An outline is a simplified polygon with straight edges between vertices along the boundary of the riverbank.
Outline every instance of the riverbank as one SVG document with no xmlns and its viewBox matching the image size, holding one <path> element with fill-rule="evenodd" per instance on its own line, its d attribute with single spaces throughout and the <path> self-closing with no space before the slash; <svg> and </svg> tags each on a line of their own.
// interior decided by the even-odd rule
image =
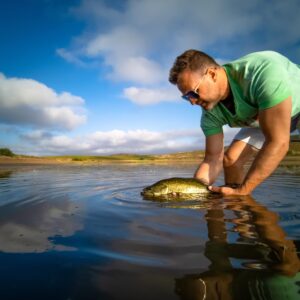
<svg viewBox="0 0 300 300">
<path fill-rule="evenodd" d="M 12 157 L 0 156 L 0 165 L 11 164 L 75 164 L 73 165 L 89 164 L 93 165 L 93 164 L 118 163 L 152 163 L 177 162 L 195 162 L 199 161 L 203 159 L 204 153 L 203 151 L 195 151 L 191 152 L 182 152 L 170 154 L 152 155 L 119 154 L 118 155 L 100 156 L 53 156 L 42 157 L 22 156 L 17 155 Z"/>
<path fill-rule="evenodd" d="M 128 163 L 137 164 L 150 164 L 168 163 L 172 164 L 187 163 L 195 163 L 200 162 L 203 158 L 203 153 L 199 152 L 187 152 L 183 153 L 178 153 L 165 155 L 143 156 L 129 156 L 127 155 L 106 157 L 96 156 L 86 156 L 82 157 L 78 156 L 74 157 L 70 156 L 52 157 L 28 157 L 20 156 L 10 157 L 0 156 L 0 165 L 56 165 L 89 165 L 110 164 L 114 163 L 119 164 L 124 164 Z M 300 155 L 287 155 L 284 159 L 280 164 L 282 166 L 300 166 Z"/>
<path fill-rule="evenodd" d="M 123 154 L 117 154 L 105 156 L 85 156 L 79 155 L 57 156 L 49 156 L 39 157 L 19 155 L 9 156 L 0 156 L 0 165 L 23 164 L 30 165 L 34 165 L 38 164 L 43 165 L 64 164 L 79 165 L 93 165 L 111 163 L 169 163 L 174 164 L 191 162 L 192 163 L 200 162 L 204 157 L 204 151 L 194 151 L 190 152 L 180 152 L 167 154 L 153 155 Z M 300 142 L 294 142 L 290 144 L 289 152 L 281 163 L 280 166 L 300 166 Z"/>
</svg>

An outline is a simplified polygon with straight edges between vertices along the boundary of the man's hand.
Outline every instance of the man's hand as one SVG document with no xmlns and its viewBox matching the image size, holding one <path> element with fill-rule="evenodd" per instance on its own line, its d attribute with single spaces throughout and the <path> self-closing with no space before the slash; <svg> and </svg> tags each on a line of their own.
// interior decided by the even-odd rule
<svg viewBox="0 0 300 300">
<path fill-rule="evenodd" d="M 225 196 L 235 195 L 238 196 L 248 195 L 250 194 L 242 185 L 238 185 L 234 186 L 235 185 L 229 186 L 231 185 L 226 185 L 224 186 L 219 186 L 221 187 L 213 186 L 209 186 L 208 189 L 213 192 L 219 193 Z"/>
</svg>

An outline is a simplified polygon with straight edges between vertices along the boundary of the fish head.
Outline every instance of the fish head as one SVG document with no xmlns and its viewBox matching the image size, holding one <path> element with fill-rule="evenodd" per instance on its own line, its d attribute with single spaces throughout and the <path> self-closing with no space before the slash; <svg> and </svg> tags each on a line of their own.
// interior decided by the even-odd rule
<svg viewBox="0 0 300 300">
<path fill-rule="evenodd" d="M 168 186 L 162 183 L 157 183 L 155 184 L 150 186 L 143 189 L 142 195 L 148 197 L 153 197 L 157 196 L 164 195 L 168 194 L 169 191 Z"/>
</svg>

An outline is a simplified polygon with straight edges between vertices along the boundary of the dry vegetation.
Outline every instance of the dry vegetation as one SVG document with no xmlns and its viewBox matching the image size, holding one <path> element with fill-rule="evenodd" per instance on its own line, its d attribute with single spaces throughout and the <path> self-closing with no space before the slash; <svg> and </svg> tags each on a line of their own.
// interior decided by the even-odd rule
<svg viewBox="0 0 300 300">
<path fill-rule="evenodd" d="M 11 155 L 7 156 L 0 153 L 0 164 L 92 164 L 115 163 L 161 163 L 200 162 L 204 156 L 204 151 L 193 151 L 191 152 L 180 152 L 168 154 L 154 155 L 119 154 L 104 156 L 84 156 L 80 155 L 58 156 L 52 156 L 38 157 L 19 155 L 9 152 Z M 282 162 L 281 165 L 287 166 L 292 165 L 300 166 L 300 141 L 291 143 L 289 151 L 286 157 Z"/>
</svg>

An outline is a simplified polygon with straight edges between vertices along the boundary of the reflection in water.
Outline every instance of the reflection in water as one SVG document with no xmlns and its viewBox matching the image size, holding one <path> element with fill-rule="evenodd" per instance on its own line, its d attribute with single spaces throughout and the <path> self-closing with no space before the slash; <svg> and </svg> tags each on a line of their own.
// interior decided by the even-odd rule
<svg viewBox="0 0 300 300">
<path fill-rule="evenodd" d="M 251 196 L 238 199 L 224 199 L 223 206 L 214 206 L 208 209 L 205 216 L 207 223 L 209 239 L 206 244 L 205 254 L 211 262 L 209 270 L 199 274 L 187 275 L 182 278 L 176 279 L 176 286 L 175 290 L 181 299 L 276 299 L 300 299 L 300 263 L 294 242 L 286 238 L 286 234 L 278 224 L 278 215 L 255 201 Z M 230 222 L 235 225 L 231 230 L 239 234 L 237 240 L 234 244 L 227 240 L 226 222 Z M 234 266 L 234 258 L 243 261 L 242 265 Z M 234 216 L 226 218 L 225 211 L 233 212 Z"/>
<path fill-rule="evenodd" d="M 14 205 L 8 205 L 0 209 L 0 251 L 4 252 L 15 253 L 43 252 L 50 249 L 61 250 L 74 250 L 74 248 L 52 243 L 52 240 L 58 237 L 70 236 L 82 228 L 81 222 L 73 215 L 79 211 L 79 204 L 72 203 L 66 198 L 61 198 L 57 200 L 53 199 L 50 201 L 40 201 L 27 205 L 22 206 Z"/>
<path fill-rule="evenodd" d="M 13 171 L 7 170 L 0 170 L 0 179 L 5 178 L 9 178 L 11 176 L 12 172 Z"/>
<path fill-rule="evenodd" d="M 59 166 L 39 167 L 33 166 L 13 168 L 13 172 L 5 173 L 0 180 L 0 299 L 62 300 L 153 299 L 175 300 L 184 299 L 294 299 L 299 296 L 299 262 L 295 245 L 299 246 L 300 235 L 299 194 L 300 190 L 299 177 L 291 175 L 274 176 L 258 189 L 259 203 L 249 197 L 241 198 L 187 199 L 183 201 L 145 201 L 140 195 L 142 188 L 162 178 L 190 176 L 197 166 L 110 165 L 66 167 Z"/>
<path fill-rule="evenodd" d="M 45 178 L 45 182 L 43 182 L 43 176 L 35 175 L 41 180 L 38 182 L 33 182 L 29 175 L 24 172 L 18 172 L 11 170 L 0 170 L 1 185 L 0 186 L 2 193 L 0 207 L 0 252 L 5 253 L 41 253 L 50 250 L 75 250 L 75 248 L 57 243 L 56 240 L 62 237 L 72 236 L 77 231 L 83 228 L 82 221 L 75 215 L 83 209 L 83 203 L 75 203 L 66 195 L 59 195 L 54 192 L 50 193 L 51 187 L 49 177 Z M 31 171 L 33 175 L 35 171 Z M 46 187 L 44 183 L 48 183 Z"/>
</svg>

